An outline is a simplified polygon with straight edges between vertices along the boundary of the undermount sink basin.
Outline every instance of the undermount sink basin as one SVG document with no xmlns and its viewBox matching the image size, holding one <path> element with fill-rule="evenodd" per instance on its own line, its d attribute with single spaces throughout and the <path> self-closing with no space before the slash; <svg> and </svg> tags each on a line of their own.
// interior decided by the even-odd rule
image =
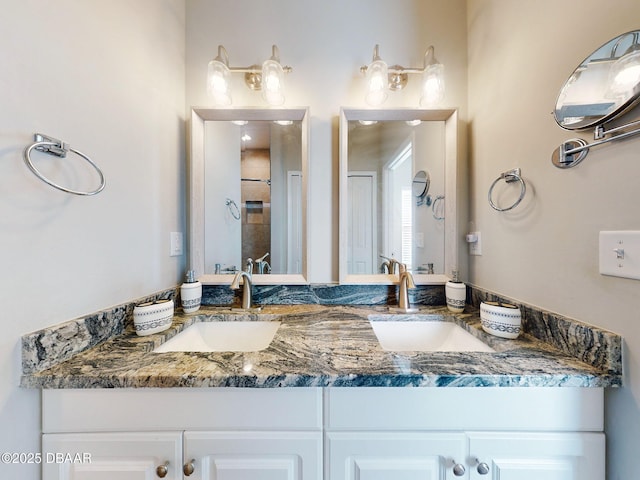
<svg viewBox="0 0 640 480">
<path fill-rule="evenodd" d="M 199 322 L 192 325 L 154 350 L 155 353 L 174 352 L 253 352 L 266 349 L 274 338 L 276 332 L 280 325 L 280 321 L 219 321 L 215 322 Z"/>
<path fill-rule="evenodd" d="M 418 351 L 441 352 L 495 352 L 493 349 L 456 324 L 443 321 L 379 321 L 371 320 L 370 323 L 382 348 L 388 351 Z"/>
</svg>

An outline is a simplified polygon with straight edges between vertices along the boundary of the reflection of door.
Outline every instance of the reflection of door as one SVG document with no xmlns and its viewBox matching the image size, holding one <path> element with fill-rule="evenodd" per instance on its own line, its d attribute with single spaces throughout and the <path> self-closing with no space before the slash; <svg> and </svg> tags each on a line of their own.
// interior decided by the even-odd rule
<svg viewBox="0 0 640 480">
<path fill-rule="evenodd" d="M 347 261 L 349 274 L 371 274 L 376 273 L 377 230 L 376 217 L 376 187 L 377 183 L 376 172 L 359 172 L 353 171 L 348 173 L 348 246 Z"/>
<path fill-rule="evenodd" d="M 382 255 L 394 258 L 412 269 L 413 217 L 412 213 L 413 205 L 411 189 L 412 183 L 413 159 L 413 144 L 410 138 L 390 159 L 383 167 L 383 191 L 382 195 L 383 201 L 383 228 Z"/>
<path fill-rule="evenodd" d="M 303 229 L 302 224 L 302 172 L 298 171 L 288 171 L 287 176 L 287 265 L 286 274 L 298 274 L 302 273 L 302 233 Z"/>
</svg>

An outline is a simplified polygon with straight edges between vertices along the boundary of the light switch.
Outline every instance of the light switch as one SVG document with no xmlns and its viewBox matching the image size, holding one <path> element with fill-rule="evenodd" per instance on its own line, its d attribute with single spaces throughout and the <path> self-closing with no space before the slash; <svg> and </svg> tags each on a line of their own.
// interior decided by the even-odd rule
<svg viewBox="0 0 640 480">
<path fill-rule="evenodd" d="M 184 249 L 183 232 L 170 232 L 170 256 L 179 256 L 183 255 Z"/>
<path fill-rule="evenodd" d="M 640 280 L 640 231 L 601 231 L 599 234 L 599 272 L 604 275 L 615 276 Z"/>
<path fill-rule="evenodd" d="M 478 256 L 482 255 L 482 239 L 480 231 L 474 231 L 467 235 L 468 239 L 469 245 L 469 254 L 472 255 Z M 469 240 L 474 240 L 470 242 Z"/>
</svg>

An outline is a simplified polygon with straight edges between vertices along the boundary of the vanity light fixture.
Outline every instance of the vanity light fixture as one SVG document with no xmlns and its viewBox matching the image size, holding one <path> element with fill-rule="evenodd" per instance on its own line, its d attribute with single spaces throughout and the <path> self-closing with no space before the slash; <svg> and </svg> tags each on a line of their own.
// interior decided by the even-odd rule
<svg viewBox="0 0 640 480">
<path fill-rule="evenodd" d="M 387 90 L 396 91 L 402 90 L 407 84 L 409 74 L 422 74 L 422 84 L 420 105 L 424 107 L 432 107 L 443 101 L 445 88 L 444 77 L 444 66 L 437 61 L 434 52 L 434 47 L 430 46 L 425 53 L 423 67 L 419 68 L 412 67 L 406 68 L 399 65 L 388 66 L 381 58 L 379 54 L 379 46 L 375 44 L 372 61 L 369 65 L 360 67 L 361 72 L 365 74 L 367 91 L 365 95 L 365 102 L 372 106 L 379 106 L 388 98 Z"/>
<path fill-rule="evenodd" d="M 247 67 L 230 67 L 227 52 L 223 45 L 218 45 L 218 55 L 208 64 L 207 81 L 207 92 L 217 106 L 228 106 L 232 104 L 230 81 L 231 73 L 244 73 L 245 83 L 249 89 L 262 92 L 262 96 L 270 106 L 280 106 L 285 102 L 284 89 L 284 74 L 292 71 L 292 67 L 280 65 L 279 51 L 276 45 L 272 45 L 272 54 L 270 58 L 264 61 L 262 65 L 254 65 Z"/>
</svg>

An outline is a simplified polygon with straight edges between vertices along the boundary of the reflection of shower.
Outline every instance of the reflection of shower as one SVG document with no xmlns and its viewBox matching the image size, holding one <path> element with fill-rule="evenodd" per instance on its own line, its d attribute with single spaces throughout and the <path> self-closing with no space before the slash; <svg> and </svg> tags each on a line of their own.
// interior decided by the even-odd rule
<svg viewBox="0 0 640 480">
<path fill-rule="evenodd" d="M 243 259 L 250 258 L 259 258 L 266 252 L 272 252 L 271 237 L 271 203 L 272 199 L 271 178 L 272 171 L 271 160 L 271 150 L 266 148 L 256 149 L 247 148 L 241 155 L 240 185 L 241 189 L 241 220 L 242 242 L 241 254 Z M 264 263 L 261 268 L 266 269 Z"/>
<path fill-rule="evenodd" d="M 241 178 L 241 181 L 250 182 L 262 182 L 267 183 L 267 185 L 271 186 L 271 179 L 263 179 L 245 178 Z"/>
<path fill-rule="evenodd" d="M 239 220 L 240 220 L 240 212 L 238 207 L 234 200 L 227 198 L 226 197 L 225 203 L 234 219 Z"/>
</svg>

